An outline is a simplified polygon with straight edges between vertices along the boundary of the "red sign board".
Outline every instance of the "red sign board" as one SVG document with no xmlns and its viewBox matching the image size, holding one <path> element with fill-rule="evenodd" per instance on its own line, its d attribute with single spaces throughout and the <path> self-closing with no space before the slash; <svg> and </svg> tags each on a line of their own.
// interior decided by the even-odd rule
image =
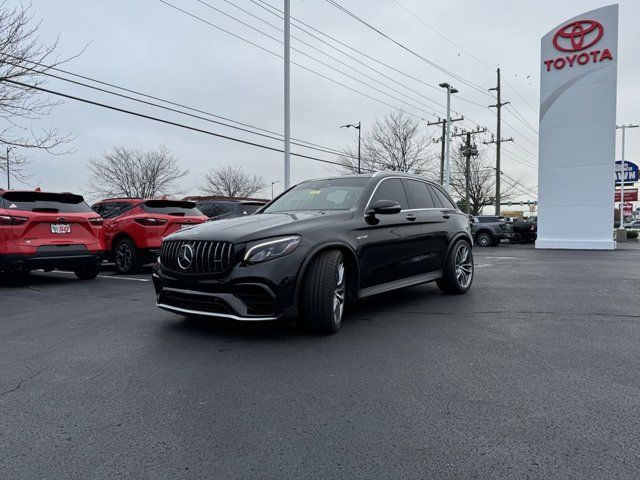
<svg viewBox="0 0 640 480">
<path fill-rule="evenodd" d="M 638 189 L 636 188 L 628 188 L 630 189 L 625 188 L 624 193 L 624 201 L 627 202 L 631 202 L 638 201 Z M 616 190 L 615 193 L 615 197 L 614 201 L 616 202 L 620 202 L 620 194 L 621 190 Z"/>
<path fill-rule="evenodd" d="M 626 201 L 623 205 L 623 215 L 628 216 L 632 215 L 633 207 L 632 203 L 627 203 Z"/>
</svg>

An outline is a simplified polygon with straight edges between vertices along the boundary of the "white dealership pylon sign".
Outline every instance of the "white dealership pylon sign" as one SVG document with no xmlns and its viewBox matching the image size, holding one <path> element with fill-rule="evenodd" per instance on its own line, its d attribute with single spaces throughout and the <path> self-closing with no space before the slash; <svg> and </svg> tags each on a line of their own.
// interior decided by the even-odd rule
<svg viewBox="0 0 640 480">
<path fill-rule="evenodd" d="M 547 33 L 541 40 L 541 80 L 539 137 L 538 210 L 538 237 L 535 248 L 572 249 L 613 249 L 614 179 L 618 25 L 618 5 L 611 5 L 584 13 L 562 23 Z"/>
</svg>

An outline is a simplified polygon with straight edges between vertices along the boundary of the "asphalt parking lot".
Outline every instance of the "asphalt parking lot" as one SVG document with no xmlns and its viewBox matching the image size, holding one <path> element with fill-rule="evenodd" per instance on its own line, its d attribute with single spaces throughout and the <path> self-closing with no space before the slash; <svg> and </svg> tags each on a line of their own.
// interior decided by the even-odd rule
<svg viewBox="0 0 640 480">
<path fill-rule="evenodd" d="M 189 321 L 156 309 L 148 270 L 132 277 L 115 277 L 108 269 L 97 280 L 80 282 L 67 273 L 33 273 L 27 282 L 5 282 L 0 287 L 0 479 L 195 479 L 370 478 L 399 479 L 454 478 L 637 478 L 640 467 L 640 294 L 640 249 L 636 243 L 614 252 L 536 251 L 528 245 L 475 249 L 477 270 L 473 289 L 465 296 L 445 297 L 432 284 L 378 297 L 351 308 L 339 334 L 325 337 L 306 336 L 292 326 Z"/>
</svg>

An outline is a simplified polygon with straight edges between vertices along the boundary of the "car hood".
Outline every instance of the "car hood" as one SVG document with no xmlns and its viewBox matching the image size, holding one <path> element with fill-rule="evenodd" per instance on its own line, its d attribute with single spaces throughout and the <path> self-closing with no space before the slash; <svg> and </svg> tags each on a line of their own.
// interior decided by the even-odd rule
<svg viewBox="0 0 640 480">
<path fill-rule="evenodd" d="M 186 229 L 166 237 L 167 240 L 177 240 L 198 241 L 204 240 L 227 241 L 235 243 L 241 243 L 275 236 L 301 234 L 310 229 L 322 228 L 328 225 L 333 225 L 337 222 L 348 220 L 354 216 L 354 211 L 328 212 L 314 211 L 306 212 L 276 213 L 265 213 L 218 220 L 203 223 L 192 228 Z"/>
</svg>

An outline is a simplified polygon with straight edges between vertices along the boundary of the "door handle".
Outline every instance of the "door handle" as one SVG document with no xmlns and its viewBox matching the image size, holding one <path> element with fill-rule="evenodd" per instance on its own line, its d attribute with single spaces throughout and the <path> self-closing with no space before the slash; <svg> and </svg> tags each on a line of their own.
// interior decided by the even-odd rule
<svg viewBox="0 0 640 480">
<path fill-rule="evenodd" d="M 410 221 L 415 221 L 417 218 L 418 217 L 414 214 L 407 214 L 406 219 Z"/>
<path fill-rule="evenodd" d="M 448 219 L 451 218 L 451 214 L 444 212 L 442 216 L 444 219 Z"/>
</svg>

